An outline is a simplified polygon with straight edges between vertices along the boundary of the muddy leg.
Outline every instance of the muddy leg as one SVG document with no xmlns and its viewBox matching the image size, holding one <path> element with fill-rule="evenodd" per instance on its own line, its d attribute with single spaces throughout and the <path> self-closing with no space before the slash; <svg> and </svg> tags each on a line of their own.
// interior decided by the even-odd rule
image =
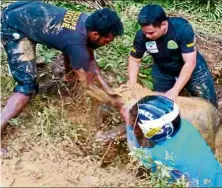
<svg viewBox="0 0 222 188">
<path fill-rule="evenodd" d="M 218 106 L 217 102 L 217 98 L 214 83 L 213 78 L 211 74 L 211 73 L 207 67 L 200 65 L 199 68 L 199 70 L 194 70 L 194 71 L 186 87 L 192 96 L 195 96 L 200 97 L 210 102 L 217 108 Z"/>
<path fill-rule="evenodd" d="M 13 36 L 17 36 L 17 40 L 12 40 L 4 37 L 4 33 L 2 39 L 5 43 L 4 42 L 4 47 L 8 56 L 8 61 L 12 76 L 17 83 L 14 89 L 14 92 L 8 100 L 6 105 L 1 114 L 1 132 L 6 128 L 7 123 L 10 119 L 15 117 L 23 110 L 30 100 L 30 97 L 35 95 L 38 91 L 38 85 L 36 81 L 37 79 L 37 69 L 35 59 L 35 43 L 28 38 L 27 37 L 23 38 L 21 37 L 20 33 L 13 33 Z"/>
<path fill-rule="evenodd" d="M 15 117 L 23 110 L 30 100 L 30 97 L 27 96 L 21 93 L 13 93 L 7 102 L 7 103 L 3 110 L 1 114 L 1 132 L 6 128 L 7 124 L 7 122 L 11 119 Z"/>
</svg>

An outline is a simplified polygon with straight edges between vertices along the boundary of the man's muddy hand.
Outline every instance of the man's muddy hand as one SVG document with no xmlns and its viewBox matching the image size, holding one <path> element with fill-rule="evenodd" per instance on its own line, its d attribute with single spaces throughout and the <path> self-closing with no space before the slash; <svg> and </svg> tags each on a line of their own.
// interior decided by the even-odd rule
<svg viewBox="0 0 222 188">
<path fill-rule="evenodd" d="M 112 88 L 108 87 L 105 91 L 107 94 L 112 96 L 113 97 L 118 98 L 116 97 L 121 97 L 121 95 L 113 90 Z"/>
<path fill-rule="evenodd" d="M 126 125 L 128 125 L 132 123 L 131 120 L 131 116 L 129 111 L 128 108 L 127 108 L 123 106 L 122 106 L 120 110 L 120 115 L 121 117 L 124 121 Z"/>
<path fill-rule="evenodd" d="M 174 101 L 176 101 L 177 98 L 179 94 L 177 91 L 172 88 L 173 89 L 168 90 L 164 95 L 166 97 Z"/>
</svg>

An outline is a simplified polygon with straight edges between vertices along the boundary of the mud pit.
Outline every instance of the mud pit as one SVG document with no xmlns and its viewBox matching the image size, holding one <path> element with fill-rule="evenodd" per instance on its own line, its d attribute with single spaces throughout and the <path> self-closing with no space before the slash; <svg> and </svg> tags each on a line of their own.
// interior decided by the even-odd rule
<svg viewBox="0 0 222 188">
<path fill-rule="evenodd" d="M 81 186 L 86 187 L 93 186 L 91 187 L 116 186 L 135 186 L 137 181 L 132 171 L 122 170 L 115 167 L 101 168 L 102 161 L 97 155 L 93 155 L 92 147 L 80 145 L 74 141 L 69 139 L 61 141 L 50 140 L 32 139 L 30 135 L 33 135 L 33 129 L 10 129 L 11 134 L 4 140 L 4 143 L 8 145 L 10 153 L 13 155 L 13 159 L 3 159 L 1 162 L 1 182 L 3 186 L 23 187 L 24 186 L 31 187 L 35 186 L 36 187 L 62 187 Z M 92 121 L 93 113 L 91 118 L 86 112 L 79 110 L 75 112 L 73 111 L 69 113 L 69 117 L 72 121 L 85 124 L 85 125 L 92 126 L 88 122 Z M 94 127 L 90 128 L 92 132 Z"/>
<path fill-rule="evenodd" d="M 67 186 L 86 186 L 84 187 L 95 186 L 99 187 L 108 186 L 136 186 L 141 185 L 142 181 L 135 177 L 135 171 L 126 169 L 131 167 L 125 164 L 130 163 L 127 154 L 130 151 L 127 151 L 124 141 L 120 143 L 117 141 L 110 144 L 102 141 L 94 140 L 97 130 L 104 132 L 111 130 L 117 130 L 122 124 L 117 113 L 107 114 L 111 116 L 111 120 L 109 120 L 102 125 L 96 122 L 97 108 L 101 104 L 94 100 L 87 101 L 90 100 L 84 95 L 82 90 L 78 90 L 75 88 L 76 92 L 75 96 L 68 96 L 66 91 L 61 92 L 62 99 L 64 103 L 67 111 L 67 118 L 75 123 L 84 125 L 87 130 L 88 138 L 83 141 L 85 142 L 78 142 L 73 139 L 67 138 L 62 140 L 56 139 L 41 139 L 41 137 L 36 137 L 34 140 L 32 136 L 34 130 L 27 127 L 23 129 L 14 129 L 8 130 L 9 134 L 5 138 L 4 143 L 10 146 L 9 150 L 13 153 L 13 159 L 2 159 L 2 166 L 1 170 L 2 174 L 2 184 L 5 186 L 12 186 L 16 187 L 21 186 L 31 186 L 42 187 L 51 186 L 56 187 Z M 134 97 L 138 97 L 145 96 L 151 92 L 141 90 L 141 92 L 136 92 Z M 129 102 L 132 97 L 126 94 L 124 99 Z M 112 165 L 101 168 L 105 164 L 110 164 L 112 161 Z M 88 103 L 91 103 L 88 109 L 84 108 Z M 128 88 L 123 88 L 118 90 L 119 92 Z M 136 103 L 132 99 L 131 103 Z M 116 118 L 116 121 L 112 120 Z"/>
<path fill-rule="evenodd" d="M 101 139 L 100 141 L 95 139 L 96 132 L 99 131 L 105 132 L 113 129 L 118 131 L 122 123 L 117 112 L 107 115 L 112 117 L 100 127 L 101 123 L 96 122 L 97 109 L 101 103 L 84 95 L 82 90 L 78 83 L 70 83 L 75 86 L 70 88 L 68 82 L 64 88 L 62 83 L 50 82 L 43 85 L 41 95 L 48 95 L 53 94 L 54 99 L 58 103 L 62 101 L 66 112 L 66 117 L 73 122 L 77 124 L 82 124 L 87 130 L 88 138 L 81 142 L 77 142 L 68 138 L 58 140 L 46 139 L 41 141 L 41 137 L 33 138 L 33 133 L 36 134 L 32 127 L 26 126 L 23 128 L 9 128 L 7 136 L 3 137 L 3 144 L 8 145 L 10 150 L 13 154 L 13 159 L 5 159 L 0 162 L 2 166 L 1 171 L 2 185 L 18 187 L 29 186 L 44 187 L 51 186 L 55 187 L 68 186 L 98 186 L 102 187 L 107 186 L 136 186 L 149 183 L 149 180 L 143 181 L 135 177 L 135 171 L 128 170 L 129 156 L 126 154 L 129 152 L 124 141 L 115 141 L 110 144 Z M 25 117 L 28 109 L 21 115 Z M 129 101 L 128 95 L 124 97 Z M 101 167 L 105 165 L 106 169 Z M 142 95 L 147 94 L 142 92 Z"/>
<path fill-rule="evenodd" d="M 126 170 L 122 170 L 115 168 L 110 167 L 105 169 L 100 167 L 100 162 L 93 157 L 89 156 L 79 156 L 80 152 L 76 146 L 66 141 L 65 141 L 57 145 L 52 145 L 42 146 L 37 144 L 33 144 L 20 142 L 17 143 L 23 145 L 24 152 L 19 154 L 18 157 L 14 156 L 13 159 L 7 160 L 2 161 L 2 186 L 23 187 L 71 187 L 75 186 L 90 187 L 96 187 L 113 186 L 117 187 L 122 186 L 135 186 L 138 181 L 133 174 Z M 71 156 L 70 152 L 64 151 L 64 148 L 74 151 Z"/>
<path fill-rule="evenodd" d="M 115 160 L 116 151 L 113 156 L 111 147 L 105 156 L 104 154 L 107 148 L 106 144 L 103 146 L 94 139 L 97 130 L 96 123 L 96 117 L 97 109 L 100 104 L 95 100 L 89 99 L 83 92 L 78 84 L 74 83 L 74 88 L 61 88 L 59 95 L 58 92 L 58 85 L 54 83 L 53 87 L 50 83 L 46 83 L 43 88 L 45 93 L 53 97 L 58 103 L 63 102 L 66 113 L 66 117 L 77 125 L 84 125 L 84 128 L 87 129 L 87 137 L 83 141 L 69 138 L 57 138 L 53 139 L 48 137 L 42 137 L 42 135 L 37 135 L 36 130 L 34 126 L 29 127 L 28 124 L 21 128 L 10 126 L 7 130 L 7 134 L 2 137 L 2 146 L 8 146 L 10 153 L 14 157 L 10 159 L 2 159 L 1 164 L 1 183 L 3 186 L 24 187 L 24 186 L 31 187 L 65 187 L 77 186 L 90 187 L 88 186 L 95 187 L 113 186 L 117 187 L 122 186 L 136 186 L 141 183 L 139 179 L 135 177 L 135 172 L 131 170 L 127 170 L 126 164 L 128 160 L 124 162 L 118 158 L 116 160 L 116 165 L 106 166 L 106 168 L 102 168 L 103 164 L 109 164 Z M 27 109 L 21 114 L 21 118 L 25 118 L 29 115 L 28 113 L 29 109 Z M 50 89 L 48 91 L 46 86 L 50 85 Z M 65 87 L 69 87 L 68 83 Z M 124 165 L 124 169 L 120 167 Z"/>
</svg>

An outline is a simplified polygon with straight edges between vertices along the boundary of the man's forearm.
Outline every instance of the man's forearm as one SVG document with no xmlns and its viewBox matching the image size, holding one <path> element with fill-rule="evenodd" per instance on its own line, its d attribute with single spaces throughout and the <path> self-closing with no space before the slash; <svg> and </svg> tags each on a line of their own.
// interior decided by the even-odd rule
<svg viewBox="0 0 222 188">
<path fill-rule="evenodd" d="M 90 66 L 91 72 L 93 72 L 95 74 L 95 78 L 102 87 L 104 90 L 104 91 L 108 91 L 111 90 L 107 83 L 106 82 L 103 76 L 100 72 L 100 70 L 98 66 L 99 65 L 97 65 L 95 60 L 93 60 L 90 62 Z"/>
<path fill-rule="evenodd" d="M 136 60 L 136 59 L 130 56 L 129 58 L 128 65 L 129 82 L 129 83 L 133 84 L 137 83 L 138 74 L 139 72 L 140 60 Z"/>
<path fill-rule="evenodd" d="M 106 91 L 108 93 L 112 93 L 112 91 L 110 90 L 112 90 L 106 82 L 103 76 L 100 72 L 100 70 L 96 62 L 94 55 L 94 50 L 90 48 L 89 47 L 90 56 L 91 54 L 90 70 L 93 74 L 94 72 L 95 78 L 99 84 L 100 84 L 104 91 Z"/>
<path fill-rule="evenodd" d="M 175 84 L 172 89 L 173 89 L 179 93 L 187 83 L 190 78 L 195 67 L 195 64 L 189 65 L 191 64 L 185 64 L 181 70 L 181 71 L 177 80 Z"/>
<path fill-rule="evenodd" d="M 95 60 L 94 60 L 90 62 L 91 66 L 91 71 L 95 74 L 95 78 L 103 88 L 103 89 L 108 88 L 108 86 L 103 76 L 101 75 L 100 70 L 98 66 L 99 65 L 97 65 Z"/>
<path fill-rule="evenodd" d="M 101 74 L 102 73 L 98 73 L 97 75 L 96 73 L 96 78 L 97 80 L 100 84 L 104 90 L 105 91 L 111 90 L 110 89 L 110 88 L 106 82 L 104 78 Z"/>
</svg>

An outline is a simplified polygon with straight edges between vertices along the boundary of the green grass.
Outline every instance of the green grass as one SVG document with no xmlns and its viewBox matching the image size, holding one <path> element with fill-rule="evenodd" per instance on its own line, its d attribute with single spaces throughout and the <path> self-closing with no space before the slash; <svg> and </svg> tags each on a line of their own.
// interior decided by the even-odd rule
<svg viewBox="0 0 222 188">
<path fill-rule="evenodd" d="M 149 176 L 147 176 L 147 185 L 145 186 L 152 187 L 187 187 L 188 183 L 184 176 L 183 176 L 175 181 L 171 179 L 170 171 L 174 170 L 173 169 L 172 167 L 169 167 L 165 165 L 166 162 L 171 163 L 173 167 L 173 165 L 175 157 L 173 153 L 169 153 L 168 151 L 165 151 L 165 157 L 164 161 L 153 161 L 151 155 L 150 156 L 146 155 L 145 154 L 144 150 L 141 148 L 137 148 L 139 149 L 135 149 L 128 154 L 131 156 L 131 163 L 137 163 L 138 166 L 141 166 L 141 161 L 143 161 L 143 163 L 142 167 L 147 169 L 151 169 L 155 163 L 156 169 L 156 171 L 155 172 L 151 172 Z M 139 185 L 137 186 L 140 186 L 140 182 Z"/>
<path fill-rule="evenodd" d="M 18 117 L 11 120 L 10 123 L 12 127 L 27 129 L 27 128 L 32 129 L 35 136 L 41 136 L 41 139 L 58 138 L 61 140 L 69 138 L 74 141 L 78 141 L 78 139 L 83 139 L 85 135 L 86 130 L 83 125 L 74 124 L 74 123 L 67 119 L 66 115 L 67 111 L 64 107 L 63 101 L 61 100 L 58 101 L 58 96 L 54 95 L 50 96 L 46 96 L 45 94 L 40 94 L 33 98 L 31 102 Z M 7 63 L 7 56 L 3 50 L 1 53 L 1 99 L 2 105 L 5 104 L 8 98 L 12 93 L 15 83 L 9 73 Z"/>
<path fill-rule="evenodd" d="M 53 62 L 53 61 L 57 56 L 60 52 L 54 49 L 48 48 L 47 47 L 47 46 L 39 44 L 37 44 L 36 47 L 36 52 L 37 56 L 38 56 L 42 57 L 45 64 L 49 64 Z"/>
</svg>

